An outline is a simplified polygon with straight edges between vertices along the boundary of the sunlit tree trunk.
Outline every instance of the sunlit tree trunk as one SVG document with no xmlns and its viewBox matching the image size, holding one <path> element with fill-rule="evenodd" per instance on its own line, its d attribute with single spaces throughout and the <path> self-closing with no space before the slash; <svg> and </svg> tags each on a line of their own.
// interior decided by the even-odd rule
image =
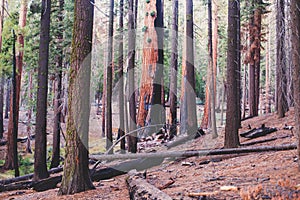
<svg viewBox="0 0 300 200">
<path fill-rule="evenodd" d="M 18 122 L 19 116 L 19 103 L 20 97 L 21 79 L 23 62 L 24 46 L 24 34 L 20 33 L 17 38 L 17 43 L 19 48 L 17 49 L 16 56 L 16 65 L 17 69 L 16 80 L 16 107 L 15 118 L 17 122 Z M 12 146 L 14 142 L 13 139 L 13 131 L 14 127 L 13 116 L 11 115 L 10 114 L 8 128 L 8 134 L 7 153 L 4 166 L 5 169 L 13 169 L 15 165 L 14 161 L 15 159 L 13 155 L 13 153 Z M 21 2 L 19 20 L 19 26 L 22 30 L 26 25 L 27 7 L 27 0 L 22 0 Z M 10 113 L 14 113 L 12 111 L 12 106 L 10 106 Z M 14 98 L 11 98 L 11 105 L 12 103 L 12 99 Z M 18 123 L 15 124 L 18 126 Z M 17 127 L 15 127 L 16 129 L 17 131 Z"/>
<path fill-rule="evenodd" d="M 32 89 L 33 89 L 32 76 L 32 72 L 29 71 L 28 76 L 28 96 L 29 102 L 27 114 L 27 139 L 26 152 L 28 153 L 32 153 L 31 144 L 31 132 L 32 122 L 31 124 L 32 116 L 32 102 L 31 102 L 33 98 Z"/>
<path fill-rule="evenodd" d="M 119 121 L 120 123 L 118 131 L 118 136 L 121 137 L 125 134 L 125 128 L 124 121 L 125 123 L 124 112 L 124 86 L 123 67 L 123 58 L 124 60 L 123 51 L 123 26 L 123 17 L 124 9 L 123 4 L 124 6 L 124 1 L 122 0 L 120 0 L 120 4 L 119 7 L 120 11 L 119 22 L 119 56 L 118 61 L 119 67 L 118 71 L 119 87 Z M 121 148 L 122 152 L 125 152 L 125 138 L 121 140 Z"/>
<path fill-rule="evenodd" d="M 60 195 L 71 194 L 92 189 L 94 188 L 90 176 L 89 168 L 88 141 L 90 107 L 90 88 L 91 66 L 92 33 L 93 31 L 93 6 L 89 1 L 75 0 L 75 17 L 73 29 L 72 48 L 71 62 L 69 83 L 68 110 L 68 115 L 66 137 L 66 151 L 63 176 L 61 185 L 58 194 Z"/>
<path fill-rule="evenodd" d="M 135 18 L 137 17 L 134 13 L 134 0 L 129 0 L 128 23 L 128 39 L 129 37 L 128 44 L 128 82 L 129 98 L 128 96 L 129 102 L 129 131 L 132 131 L 136 129 L 136 111 L 135 90 L 135 39 L 136 28 L 135 23 Z M 134 153 L 136 153 L 137 149 L 137 134 L 135 133 L 128 137 L 128 151 Z"/>
</svg>

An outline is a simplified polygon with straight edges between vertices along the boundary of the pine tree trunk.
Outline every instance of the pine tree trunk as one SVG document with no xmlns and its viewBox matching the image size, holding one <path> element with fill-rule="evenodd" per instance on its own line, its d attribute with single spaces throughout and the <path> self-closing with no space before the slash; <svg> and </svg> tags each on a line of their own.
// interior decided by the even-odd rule
<svg viewBox="0 0 300 200">
<path fill-rule="evenodd" d="M 136 129 L 136 111 L 135 90 L 135 49 L 136 43 L 135 45 L 136 35 L 135 37 L 136 29 L 135 20 L 137 16 L 136 16 L 134 12 L 134 11 L 138 8 L 134 9 L 134 2 L 133 0 L 129 0 L 128 26 L 128 58 L 128 87 L 129 93 L 128 97 L 129 101 L 129 131 L 132 131 Z M 128 151 L 132 153 L 136 153 L 137 149 L 137 134 L 135 133 L 128 137 Z M 136 6 L 137 8 L 137 3 Z"/>
<path fill-rule="evenodd" d="M 292 55 L 293 61 L 292 65 L 293 69 L 293 75 L 294 91 L 295 113 L 295 122 L 296 134 L 298 137 L 297 147 L 298 151 L 298 168 L 300 172 L 300 77 L 300 42 L 299 38 L 300 32 L 300 2 L 297 0 L 291 0 L 291 14 L 292 46 Z"/>
<path fill-rule="evenodd" d="M 54 95 L 55 99 L 54 104 L 53 135 L 53 149 L 51 163 L 50 168 L 54 168 L 59 166 L 60 158 L 60 131 L 61 127 L 60 123 L 61 117 L 61 102 L 62 94 L 61 96 L 62 90 L 62 81 L 63 59 L 63 45 L 62 47 L 63 39 L 63 18 L 64 4 L 64 0 L 59 0 L 59 9 L 58 18 L 60 31 L 57 34 L 58 45 L 57 48 L 59 53 L 58 54 L 56 58 L 57 59 L 56 64 L 57 67 L 55 76 L 56 76 L 55 80 L 56 88 Z"/>
<path fill-rule="evenodd" d="M 183 87 L 181 100 L 181 122 L 180 133 L 195 134 L 197 130 L 196 102 L 195 85 L 194 62 L 194 45 L 193 12 L 193 0 L 186 0 L 186 19 L 185 23 L 186 31 L 184 51 L 185 51 L 185 59 L 183 60 L 182 75 L 183 73 L 182 83 Z"/>
<path fill-rule="evenodd" d="M 171 59 L 170 76 L 171 74 L 170 81 L 170 88 L 169 92 L 170 102 L 170 122 L 171 126 L 170 131 L 170 137 L 173 138 L 176 134 L 177 136 L 177 84 L 178 64 L 178 0 L 173 0 L 173 10 L 172 31 L 172 42 Z"/>
<path fill-rule="evenodd" d="M 225 133 L 225 141 L 224 148 L 234 148 L 239 146 L 238 125 L 238 110 L 239 105 L 237 97 L 238 91 L 237 85 L 238 77 L 237 78 L 238 62 L 237 64 L 238 57 L 236 48 L 238 43 L 238 33 L 237 35 L 238 20 L 240 20 L 235 17 L 238 16 L 239 0 L 228 0 L 228 39 L 227 62 L 227 87 L 226 85 L 227 93 L 227 103 Z"/>
<path fill-rule="evenodd" d="M 32 109 L 31 102 L 30 102 L 29 102 L 27 114 L 27 139 L 26 152 L 28 153 L 32 153 L 31 146 L 31 130 L 32 122 L 31 124 L 32 116 Z M 33 87 L 32 80 L 32 74 L 33 73 L 29 72 L 28 77 L 28 95 L 29 101 L 31 101 L 31 99 L 33 99 L 32 91 Z"/>
<path fill-rule="evenodd" d="M 16 88 L 15 92 L 16 94 L 15 98 L 16 104 L 15 120 L 18 122 L 19 119 L 19 109 L 20 93 L 21 83 L 22 69 L 23 61 L 24 35 L 22 34 L 18 34 L 17 41 L 19 48 L 16 53 L 16 61 L 17 73 L 15 79 L 16 77 Z M 17 135 L 17 127 L 15 127 L 14 128 L 13 116 L 11 115 L 10 114 L 8 128 L 8 132 L 7 155 L 5 161 L 4 168 L 7 169 L 12 169 L 15 165 L 14 161 L 12 161 L 16 159 L 13 156 L 11 144 L 12 146 L 14 142 L 13 139 L 13 129 L 15 129 Z M 27 7 L 27 0 L 22 0 L 21 3 L 19 19 L 19 26 L 22 30 L 26 25 Z M 11 102 L 10 113 L 14 113 L 12 111 L 13 109 L 12 104 L 13 98 L 11 98 Z M 16 126 L 19 124 L 17 123 L 16 122 Z"/>
<path fill-rule="evenodd" d="M 124 60 L 123 51 L 123 26 L 123 17 L 124 9 L 123 4 L 124 6 L 124 1 L 122 0 L 120 0 L 120 5 L 119 28 L 119 56 L 118 60 L 119 66 L 118 72 L 119 86 L 119 121 L 120 123 L 118 131 L 118 137 L 122 137 L 125 133 L 125 129 L 124 120 L 125 122 L 124 113 L 124 106 L 125 108 L 124 101 L 124 86 L 123 67 L 123 58 Z M 121 140 L 121 143 L 120 145 L 122 153 L 123 152 L 125 152 L 125 138 Z"/>
<path fill-rule="evenodd" d="M 106 110 L 105 108 L 106 114 L 105 113 L 106 120 L 105 132 L 106 134 L 106 150 L 110 149 L 112 145 L 113 140 L 112 133 L 112 91 L 113 71 L 113 33 L 114 13 L 113 14 L 114 6 L 114 0 L 110 0 L 109 22 L 108 39 L 108 49 L 107 62 L 106 67 L 107 65 L 107 71 L 106 76 L 107 74 L 106 91 Z M 108 153 L 113 153 L 113 149 Z"/>
<path fill-rule="evenodd" d="M 93 21 L 93 6 L 89 1 L 75 0 L 75 16 L 72 43 L 72 49 L 70 73 L 69 86 L 67 131 L 66 136 L 66 153 L 65 157 L 63 177 L 61 186 L 59 190 L 59 195 L 71 194 L 95 188 L 94 187 L 90 177 L 88 165 L 88 139 L 89 125 L 90 103 L 90 87 L 91 65 L 91 56 Z"/>
<path fill-rule="evenodd" d="M 276 21 L 277 43 L 277 60 L 276 64 L 277 78 L 276 85 L 277 83 L 277 99 L 278 107 L 277 114 L 279 118 L 283 118 L 285 116 L 285 112 L 288 110 L 287 99 L 287 87 L 286 66 L 286 55 L 285 48 L 286 50 L 285 43 L 285 12 L 284 14 L 285 5 L 284 0 L 277 0 L 277 17 Z"/>
<path fill-rule="evenodd" d="M 43 179 L 49 177 L 49 174 L 47 170 L 46 160 L 47 148 L 46 128 L 47 126 L 47 109 L 48 75 L 49 46 L 50 36 L 49 37 L 50 27 L 50 20 L 51 4 L 51 0 L 43 0 L 42 3 L 41 19 L 40 32 L 39 59 L 38 78 L 37 104 L 36 124 L 35 143 L 35 149 L 34 160 L 35 158 L 34 167 L 34 175 L 33 179 L 38 180 Z"/>
</svg>

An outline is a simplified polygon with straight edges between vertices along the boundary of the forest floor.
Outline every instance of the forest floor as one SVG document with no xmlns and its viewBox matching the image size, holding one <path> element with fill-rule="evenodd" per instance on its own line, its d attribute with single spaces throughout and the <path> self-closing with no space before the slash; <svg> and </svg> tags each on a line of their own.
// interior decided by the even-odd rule
<svg viewBox="0 0 300 200">
<path fill-rule="evenodd" d="M 190 193 L 207 192 L 207 199 L 300 199 L 300 174 L 297 167 L 296 157 L 296 150 L 290 151 L 286 151 L 255 153 L 215 156 L 195 157 L 174 160 L 166 159 L 161 165 L 147 170 L 147 181 L 157 187 L 165 186 L 171 180 L 173 180 L 171 185 L 162 190 L 174 199 L 205 199 L 203 198 L 188 197 Z M 129 195 L 125 180 L 128 175 L 122 175 L 109 180 L 102 181 L 93 183 L 97 189 L 77 194 L 65 196 L 57 196 L 58 188 L 42 192 L 36 192 L 32 190 L 26 190 L 6 192 L 0 193 L 0 199 L 47 199 L 51 200 L 60 199 L 104 199 L 121 200 L 129 199 Z M 250 140 L 244 138 L 240 138 L 241 144 L 271 138 L 279 138 L 269 142 L 250 146 L 273 146 L 294 143 L 296 142 L 296 136 L 289 130 L 283 130 L 285 124 L 294 126 L 294 113 L 291 109 L 285 118 L 280 119 L 274 114 L 268 114 L 243 121 L 240 133 L 248 131 L 248 124 L 253 128 L 259 128 L 263 123 L 267 127 L 275 127 L 279 130 L 265 136 Z M 215 148 L 217 149 L 222 148 L 224 139 L 224 128 L 218 128 L 219 137 L 216 139 L 212 139 L 211 134 L 207 134 L 189 143 L 172 148 L 171 151 L 182 150 L 195 150 Z M 158 147 L 153 147 L 159 152 L 168 150 L 162 145 Z M 3 159 L 5 148 L 1 146 L 0 153 L 0 159 Z M 220 188 L 223 186 L 232 186 L 230 191 L 225 191 Z M 100 118 L 95 116 L 91 119 L 100 123 Z M 99 132 L 95 132 L 94 137 L 99 137 Z M 95 145 L 97 141 L 92 139 Z M 94 152 L 99 151 L 94 148 Z"/>
</svg>

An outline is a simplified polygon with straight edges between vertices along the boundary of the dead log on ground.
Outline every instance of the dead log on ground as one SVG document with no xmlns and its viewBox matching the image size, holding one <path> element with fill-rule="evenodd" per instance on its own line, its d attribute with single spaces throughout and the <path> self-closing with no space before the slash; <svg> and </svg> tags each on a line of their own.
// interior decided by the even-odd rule
<svg viewBox="0 0 300 200">
<path fill-rule="evenodd" d="M 26 174 L 28 175 L 12 178 L 10 179 L 0 180 L 0 184 L 5 185 L 17 182 L 29 180 L 33 178 L 33 173 L 31 174 Z M 49 174 L 53 174 L 58 173 L 64 170 L 63 169 L 62 167 L 58 167 L 56 168 L 55 168 L 48 170 Z"/>
<path fill-rule="evenodd" d="M 26 136 L 27 137 L 19 138 L 18 137 L 17 142 L 23 143 L 27 142 L 28 137 Z M 7 144 L 7 140 L 1 140 L 0 142 L 0 146 L 3 146 Z M 34 139 L 35 137 L 35 135 L 31 135 L 31 139 Z"/>
<path fill-rule="evenodd" d="M 245 153 L 260 152 L 275 151 L 279 151 L 292 150 L 297 149 L 297 145 L 295 144 L 288 144 L 286 145 L 274 146 L 270 146 L 248 147 L 235 148 L 223 149 L 203 150 L 191 151 L 171 151 L 167 152 L 149 153 L 126 154 L 104 155 L 94 155 L 90 156 L 91 158 L 103 161 L 108 161 L 125 159 L 129 159 L 148 158 L 148 159 L 155 158 L 185 158 L 197 156 L 223 155 L 228 154 L 238 154 Z"/>
<path fill-rule="evenodd" d="M 129 191 L 130 197 L 131 200 L 137 200 L 141 199 L 150 200 L 172 200 L 172 198 L 168 195 L 154 186 L 148 183 L 145 179 L 141 178 L 137 175 L 130 175 L 126 180 Z"/>
<path fill-rule="evenodd" d="M 251 139 L 261 137 L 267 135 L 276 131 L 277 131 L 277 128 L 271 127 L 272 128 L 268 127 L 265 127 L 264 124 L 259 128 L 257 128 L 251 129 L 251 130 L 240 134 L 241 137 L 249 138 Z"/>
<path fill-rule="evenodd" d="M 240 146 L 248 146 L 252 145 L 259 144 L 267 142 L 274 141 L 278 139 L 283 139 L 288 137 L 290 136 L 286 135 L 285 136 L 270 138 L 262 140 L 250 142 L 240 144 L 242 145 Z"/>
</svg>

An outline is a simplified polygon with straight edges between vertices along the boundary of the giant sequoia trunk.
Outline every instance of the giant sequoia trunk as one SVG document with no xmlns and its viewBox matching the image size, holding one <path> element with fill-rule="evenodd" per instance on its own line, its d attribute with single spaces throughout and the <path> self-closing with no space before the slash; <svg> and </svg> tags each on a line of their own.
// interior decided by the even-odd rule
<svg viewBox="0 0 300 200">
<path fill-rule="evenodd" d="M 71 194 L 87 190 L 94 188 L 90 177 L 88 165 L 88 139 L 89 125 L 90 103 L 90 88 L 91 56 L 93 21 L 93 6 L 89 1 L 75 0 L 75 16 L 72 43 L 72 50 L 69 85 L 68 108 L 67 133 L 66 136 L 66 152 L 64 166 L 64 170 L 62 182 L 59 192 L 59 194 Z"/>
<path fill-rule="evenodd" d="M 153 125 L 162 123 L 163 110 L 162 103 L 162 89 L 163 67 L 163 39 L 162 2 L 159 0 L 150 0 L 150 2 L 146 4 L 145 12 L 149 13 L 145 16 L 144 25 L 143 59 L 141 84 L 140 88 L 139 109 L 137 123 L 139 127 L 147 126 L 148 125 L 153 124 Z M 145 131 L 152 131 L 151 129 Z"/>
<path fill-rule="evenodd" d="M 37 105 L 36 124 L 35 145 L 35 149 L 34 158 L 35 159 L 34 166 L 34 180 L 39 180 L 45 178 L 49 176 L 46 163 L 47 145 L 46 131 L 47 123 L 47 101 L 48 79 L 48 71 L 49 49 L 49 44 L 50 38 L 49 34 L 50 30 L 50 24 L 51 0 L 43 0 L 42 3 L 41 19 L 40 34 L 39 59 L 38 78 Z"/>
<path fill-rule="evenodd" d="M 237 31 L 238 21 L 236 17 L 238 13 L 239 4 L 239 0 L 228 0 L 228 39 L 227 62 L 227 83 L 226 87 L 227 91 L 227 103 L 225 133 L 225 145 L 224 143 L 225 148 L 234 148 L 239 145 L 238 126 L 238 116 L 239 104 L 237 98 L 238 91 L 237 90 L 237 83 L 238 79 L 237 75 L 238 65 L 237 61 L 238 57 L 236 49 L 238 41 Z"/>
<path fill-rule="evenodd" d="M 292 52 L 293 64 L 292 62 L 293 70 L 293 75 L 294 91 L 295 113 L 295 123 L 296 133 L 298 136 L 298 168 L 300 171 L 300 77 L 300 42 L 299 38 L 300 34 L 300 2 L 297 0 L 291 0 L 291 7 L 290 5 L 291 10 L 292 38 Z"/>
<path fill-rule="evenodd" d="M 16 53 L 16 65 L 17 69 L 16 80 L 16 110 L 15 114 L 16 120 L 18 123 L 19 115 L 19 109 L 20 91 L 21 83 L 22 67 L 23 63 L 24 45 L 24 34 L 20 33 L 17 38 L 17 42 L 19 47 Z M 13 117 L 11 114 L 9 117 L 8 131 L 8 135 L 7 152 L 4 167 L 6 169 L 13 169 L 15 164 L 13 160 L 14 160 L 13 151 L 13 147 L 12 147 L 14 142 L 13 139 L 13 132 L 14 126 Z M 22 0 L 21 3 L 19 21 L 19 26 L 22 30 L 26 25 L 27 7 L 27 0 Z M 11 100 L 10 113 L 13 113 L 12 101 L 13 99 L 12 97 Z"/>
<path fill-rule="evenodd" d="M 63 45 L 62 47 L 63 39 L 63 33 L 62 31 L 58 31 L 57 35 L 57 39 L 58 45 L 57 43 L 58 54 L 56 57 L 56 68 L 57 66 L 55 77 L 56 86 L 55 89 L 54 113 L 53 136 L 53 150 L 51 163 L 50 168 L 53 168 L 58 166 L 60 161 L 60 135 L 61 123 L 60 125 L 61 119 L 61 108 L 60 108 L 62 103 L 61 99 L 62 95 L 61 96 L 62 88 L 62 81 L 63 59 Z M 59 0 L 59 11 L 58 15 L 59 27 L 60 30 L 63 30 L 63 16 L 64 4 L 64 0 Z"/>
</svg>

